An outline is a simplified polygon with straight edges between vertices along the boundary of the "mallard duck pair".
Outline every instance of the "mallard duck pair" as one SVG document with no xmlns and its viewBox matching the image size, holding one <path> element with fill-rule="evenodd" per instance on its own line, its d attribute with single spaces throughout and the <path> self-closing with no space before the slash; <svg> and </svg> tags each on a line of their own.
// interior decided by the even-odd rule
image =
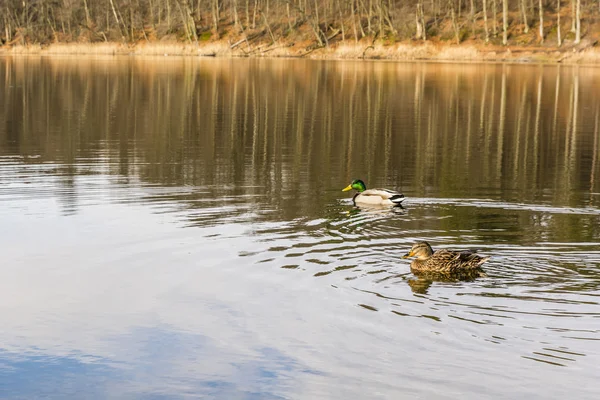
<svg viewBox="0 0 600 400">
<path fill-rule="evenodd" d="M 482 257 L 470 251 L 453 251 L 442 249 L 434 252 L 428 242 L 418 242 L 413 245 L 411 249 L 403 258 L 416 257 L 411 264 L 411 270 L 416 273 L 423 272 L 430 272 L 447 273 L 452 274 L 478 270 L 490 257 Z M 354 205 L 379 206 L 400 206 L 405 197 L 398 192 L 386 189 L 371 189 L 367 190 L 366 186 L 362 180 L 355 180 L 342 191 L 347 191 L 355 189 L 357 192 L 353 198 Z"/>
</svg>

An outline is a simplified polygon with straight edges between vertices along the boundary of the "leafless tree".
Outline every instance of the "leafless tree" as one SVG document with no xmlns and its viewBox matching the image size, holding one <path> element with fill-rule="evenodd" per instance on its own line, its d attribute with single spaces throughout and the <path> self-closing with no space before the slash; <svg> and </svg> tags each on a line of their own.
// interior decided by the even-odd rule
<svg viewBox="0 0 600 400">
<path fill-rule="evenodd" d="M 539 21 L 539 29 L 536 33 L 542 43 L 549 32 L 557 31 L 557 45 L 562 45 L 561 16 L 561 2 L 525 0 L 502 0 L 500 13 L 498 0 L 393 0 L 28 0 L 0 0 L 0 43 L 20 44 L 59 41 L 120 41 L 135 42 L 141 40 L 151 40 L 165 37 L 182 38 L 193 42 L 213 37 L 234 36 L 235 41 L 254 36 L 263 40 L 282 38 L 294 35 L 292 41 L 310 38 L 319 46 L 327 46 L 331 40 L 340 41 L 351 39 L 358 42 L 367 35 L 372 39 L 404 39 L 413 38 L 427 40 L 435 36 L 459 42 L 467 38 L 478 39 L 478 29 L 482 27 L 485 35 L 480 38 L 487 43 L 499 33 L 498 20 L 501 14 L 502 43 L 508 46 L 510 33 L 522 23 L 524 33 L 528 32 L 535 18 Z M 593 24 L 599 24 L 590 15 L 597 12 L 594 0 L 582 4 L 581 0 L 571 0 L 571 29 L 575 36 L 574 43 L 580 43 L 583 33 L 581 19 L 589 20 Z M 482 23 L 476 21 L 482 16 Z M 534 17 L 536 6 L 538 15 Z"/>
</svg>

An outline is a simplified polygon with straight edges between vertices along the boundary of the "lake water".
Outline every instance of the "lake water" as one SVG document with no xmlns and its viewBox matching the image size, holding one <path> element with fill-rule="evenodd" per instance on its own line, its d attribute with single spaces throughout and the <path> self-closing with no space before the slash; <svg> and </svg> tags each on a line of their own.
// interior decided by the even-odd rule
<svg viewBox="0 0 600 400">
<path fill-rule="evenodd" d="M 599 399 L 600 392 L 600 70 L 596 68 L 519 65 L 479 65 L 283 60 L 106 57 L 92 58 L 0 57 L 0 399 L 87 398 L 346 399 L 547 399 L 552 398 Z M 485 266 L 486 276 L 470 281 L 428 279 L 411 274 L 408 260 L 401 259 L 415 240 L 428 240 L 434 248 L 474 249 L 492 258 Z M 356 177 L 370 186 L 401 190 L 406 196 L 403 209 L 375 210 L 354 208 L 350 193 L 340 191 Z"/>
</svg>

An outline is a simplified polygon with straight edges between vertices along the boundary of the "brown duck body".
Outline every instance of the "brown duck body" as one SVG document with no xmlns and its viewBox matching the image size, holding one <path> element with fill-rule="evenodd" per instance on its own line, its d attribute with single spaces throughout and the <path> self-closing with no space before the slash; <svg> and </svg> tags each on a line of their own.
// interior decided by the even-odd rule
<svg viewBox="0 0 600 400">
<path fill-rule="evenodd" d="M 473 270 L 481 268 L 481 265 L 487 261 L 490 257 L 482 257 L 468 251 L 458 252 L 441 249 L 436 251 L 428 258 L 423 260 L 419 259 L 412 260 L 411 269 L 418 272 L 427 272 L 432 271 L 453 273 L 454 272 L 459 272 Z"/>
<path fill-rule="evenodd" d="M 481 268 L 481 265 L 487 261 L 490 257 L 482 257 L 470 251 L 453 251 L 441 249 L 434 252 L 427 242 L 417 242 L 412 248 L 403 258 L 415 256 L 418 258 L 413 260 L 410 267 L 413 272 L 430 272 L 453 273 L 457 273 L 477 270 Z"/>
</svg>

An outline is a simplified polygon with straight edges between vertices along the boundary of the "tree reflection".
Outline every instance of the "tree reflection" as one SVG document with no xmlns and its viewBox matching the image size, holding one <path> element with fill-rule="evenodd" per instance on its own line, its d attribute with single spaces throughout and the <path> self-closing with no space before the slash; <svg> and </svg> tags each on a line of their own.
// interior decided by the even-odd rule
<svg viewBox="0 0 600 400">
<path fill-rule="evenodd" d="M 313 212 L 331 201 L 333 189 L 357 176 L 372 184 L 403 190 L 409 197 L 485 197 L 503 201 L 566 205 L 600 205 L 600 197 L 578 190 L 584 187 L 594 194 L 598 189 L 598 119 L 600 82 L 594 69 L 545 66 L 423 64 L 268 60 L 122 59 L 6 58 L 0 62 L 0 93 L 5 102 L 0 114 L 0 149 L 3 154 L 42 155 L 41 159 L 76 163 L 82 157 L 102 158 L 113 174 L 124 177 L 134 176 L 149 185 L 207 187 L 214 199 L 226 195 L 256 195 L 256 206 L 275 208 L 287 219 Z"/>
</svg>

